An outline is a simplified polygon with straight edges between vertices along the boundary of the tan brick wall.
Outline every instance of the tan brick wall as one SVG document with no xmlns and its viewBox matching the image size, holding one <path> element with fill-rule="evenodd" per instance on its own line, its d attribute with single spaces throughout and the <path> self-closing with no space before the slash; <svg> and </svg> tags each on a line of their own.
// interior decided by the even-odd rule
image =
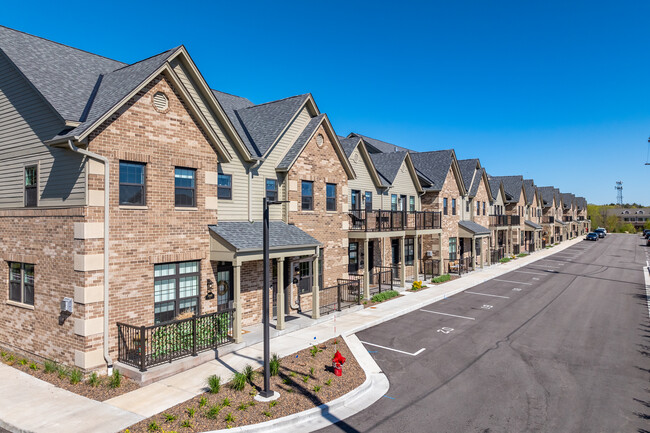
<svg viewBox="0 0 650 433">
<path fill-rule="evenodd" d="M 450 167 L 441 191 L 437 193 L 427 192 L 422 196 L 422 209 L 428 211 L 438 211 L 443 212 L 443 198 L 448 198 L 448 215 L 441 214 L 442 221 L 441 223 L 442 233 L 442 259 L 449 259 L 449 239 L 452 237 L 458 237 L 458 223 L 460 219 L 461 210 L 461 196 L 454 173 Z M 432 236 L 424 236 L 423 242 L 424 250 L 432 250 L 435 259 L 439 259 L 441 255 L 437 252 L 438 248 L 438 237 L 434 235 Z M 456 215 L 452 215 L 452 199 L 456 199 Z M 460 253 L 460 241 L 457 241 L 457 252 Z"/>
<path fill-rule="evenodd" d="M 295 181 L 297 185 L 297 191 L 289 190 L 288 196 L 290 201 L 296 201 L 298 210 L 289 212 L 289 223 L 295 225 L 321 242 L 324 249 L 324 285 L 329 286 L 335 284 L 337 278 L 343 278 L 347 275 L 348 253 L 348 241 L 347 232 L 348 216 L 346 211 L 348 204 L 348 177 L 323 127 L 321 125 L 287 174 L 289 183 Z M 302 180 L 313 181 L 314 211 L 301 211 L 301 184 Z M 337 185 L 337 209 L 334 213 L 326 211 L 326 183 L 333 183 Z M 323 138 L 323 144 L 319 148 L 316 137 L 320 134 Z"/>
</svg>

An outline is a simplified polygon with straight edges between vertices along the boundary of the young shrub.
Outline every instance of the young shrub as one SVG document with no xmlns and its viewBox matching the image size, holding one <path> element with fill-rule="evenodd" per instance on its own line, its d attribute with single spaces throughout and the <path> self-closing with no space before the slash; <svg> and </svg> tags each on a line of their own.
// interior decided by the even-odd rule
<svg viewBox="0 0 650 433">
<path fill-rule="evenodd" d="M 186 413 L 187 413 L 189 418 L 193 418 L 196 412 L 196 409 L 191 407 L 186 409 Z"/>
<path fill-rule="evenodd" d="M 256 402 L 253 400 L 252 400 L 248 403 L 249 407 L 250 405 L 251 407 L 256 405 Z"/>
<path fill-rule="evenodd" d="M 207 399 L 204 397 L 202 397 L 199 401 L 199 408 L 201 408 L 207 405 Z"/>
<path fill-rule="evenodd" d="M 231 404 L 230 400 L 226 397 L 222 402 L 221 406 L 224 407 L 230 407 L 231 405 Z"/>
<path fill-rule="evenodd" d="M 248 365 L 244 368 L 243 373 L 246 377 L 246 381 L 252 385 L 253 382 L 255 378 L 256 374 L 255 370 L 249 365 Z"/>
<path fill-rule="evenodd" d="M 41 368 L 34 362 L 30 362 L 29 367 L 30 369 L 34 371 L 37 371 Z"/>
<path fill-rule="evenodd" d="M 271 412 L 267 411 L 264 411 L 263 413 L 266 417 L 270 417 L 272 416 Z"/>
<path fill-rule="evenodd" d="M 231 414 L 233 413 L 228 413 L 225 418 L 225 420 L 228 424 L 229 423 L 235 422 L 235 417 Z"/>
<path fill-rule="evenodd" d="M 186 428 L 191 428 L 193 427 L 190 421 L 191 420 L 186 420 L 181 423 L 181 427 Z"/>
<path fill-rule="evenodd" d="M 62 365 L 58 365 L 57 368 L 57 374 L 59 378 L 63 380 L 69 376 L 69 372 L 67 368 L 66 367 Z"/>
<path fill-rule="evenodd" d="M 121 385 L 122 378 L 122 374 L 116 369 L 114 369 L 112 374 L 109 378 L 109 387 L 113 389 L 119 388 Z"/>
<path fill-rule="evenodd" d="M 207 382 L 208 387 L 211 394 L 215 394 L 219 392 L 221 384 L 221 380 L 220 376 L 214 375 L 212 375 L 208 377 Z"/>
<path fill-rule="evenodd" d="M 283 378 L 282 381 L 283 384 L 289 384 L 290 382 L 290 380 L 286 378 Z"/>
<path fill-rule="evenodd" d="M 237 372 L 233 377 L 233 378 L 230 383 L 230 387 L 235 390 L 240 391 L 242 391 L 245 387 L 247 382 L 247 378 L 245 373 L 241 372 Z"/>
<path fill-rule="evenodd" d="M 164 413 L 163 415 L 165 418 L 167 423 L 169 423 L 175 421 L 177 418 L 177 416 L 169 413 Z"/>
<path fill-rule="evenodd" d="M 218 416 L 221 409 L 221 406 L 217 405 L 214 405 L 210 407 L 206 413 L 206 417 L 210 419 L 216 419 Z"/>
<path fill-rule="evenodd" d="M 413 291 L 417 291 L 421 289 L 422 289 L 422 281 L 414 281 L 412 284 L 411 290 Z"/>
<path fill-rule="evenodd" d="M 322 350 L 317 347 L 318 346 L 312 345 L 311 349 L 310 347 L 310 352 L 312 357 L 315 357 L 317 353 L 322 352 Z"/>
<path fill-rule="evenodd" d="M 74 385 L 78 384 L 83 379 L 83 375 L 81 371 L 77 369 L 72 369 L 70 372 L 69 377 L 70 383 Z"/>
<path fill-rule="evenodd" d="M 303 376 L 302 381 L 303 379 L 303 382 L 307 383 L 309 379 L 309 376 Z"/>
<path fill-rule="evenodd" d="M 28 363 L 27 359 L 23 358 L 21 358 L 18 362 L 19 364 L 23 366 L 28 364 Z"/>
<path fill-rule="evenodd" d="M 445 282 L 450 280 L 451 278 L 449 274 L 445 274 L 437 277 L 435 277 L 430 281 L 433 283 L 440 283 Z"/>
<path fill-rule="evenodd" d="M 315 367 L 310 367 L 310 375 L 313 377 L 315 369 L 313 368 Z"/>
<path fill-rule="evenodd" d="M 385 301 L 386 300 L 399 296 L 398 292 L 394 290 L 390 290 L 376 294 L 372 296 L 371 301 L 376 303 Z"/>
<path fill-rule="evenodd" d="M 278 403 L 277 399 L 269 402 L 269 407 L 271 408 L 275 407 Z"/>
<path fill-rule="evenodd" d="M 245 411 L 248 407 L 248 404 L 244 403 L 241 403 L 238 407 L 237 409 L 241 411 Z"/>
<path fill-rule="evenodd" d="M 96 387 L 100 384 L 100 380 L 96 372 L 92 372 L 87 382 L 92 387 Z"/>
<path fill-rule="evenodd" d="M 46 360 L 44 363 L 44 372 L 50 374 L 48 373 L 53 373 L 57 371 L 57 365 L 56 363 L 52 361 Z"/>
<path fill-rule="evenodd" d="M 316 385 L 313 387 L 313 391 L 316 393 L 318 393 L 320 391 L 322 387 L 320 385 Z"/>
<path fill-rule="evenodd" d="M 280 359 L 277 354 L 273 354 L 269 364 L 271 377 L 272 376 L 276 376 L 279 374 L 280 364 L 281 363 Z"/>
<path fill-rule="evenodd" d="M 7 352 L 3 351 L 0 351 L 0 357 L 5 358 L 7 356 Z"/>
<path fill-rule="evenodd" d="M 331 377 L 330 379 L 329 379 L 324 383 L 328 386 L 330 386 L 332 382 L 332 381 Z"/>
<path fill-rule="evenodd" d="M 505 257 L 499 260 L 500 263 L 506 263 L 510 261 L 512 259 L 508 257 Z"/>
<path fill-rule="evenodd" d="M 160 430 L 160 426 L 154 421 L 153 421 L 148 425 L 147 430 L 150 432 L 158 431 Z"/>
<path fill-rule="evenodd" d="M 292 371 L 291 373 L 290 371 L 290 377 L 295 377 L 296 375 L 296 373 Z"/>
</svg>

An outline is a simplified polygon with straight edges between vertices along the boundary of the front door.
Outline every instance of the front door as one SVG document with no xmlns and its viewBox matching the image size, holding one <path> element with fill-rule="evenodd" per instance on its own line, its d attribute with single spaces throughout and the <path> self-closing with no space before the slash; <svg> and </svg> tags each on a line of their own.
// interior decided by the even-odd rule
<svg viewBox="0 0 650 433">
<path fill-rule="evenodd" d="M 368 257 L 364 258 L 364 259 L 368 264 L 368 269 L 371 274 L 374 268 L 374 241 L 370 241 L 368 244 Z"/>
<path fill-rule="evenodd" d="M 228 308 L 233 298 L 233 268 L 231 263 L 220 264 L 217 267 L 217 274 L 216 278 L 217 282 L 217 305 L 219 310 Z"/>
<path fill-rule="evenodd" d="M 392 262 L 393 266 L 397 266 L 400 262 L 400 240 L 398 239 L 393 239 L 391 240 Z"/>
</svg>

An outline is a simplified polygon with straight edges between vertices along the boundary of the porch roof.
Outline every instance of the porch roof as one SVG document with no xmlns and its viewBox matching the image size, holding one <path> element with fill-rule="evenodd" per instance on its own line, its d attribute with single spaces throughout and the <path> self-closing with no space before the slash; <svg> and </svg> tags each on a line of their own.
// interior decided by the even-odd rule
<svg viewBox="0 0 650 433">
<path fill-rule="evenodd" d="M 532 229 L 533 230 L 542 230 L 542 226 L 535 223 L 529 220 L 525 220 L 526 230 L 529 231 Z"/>
<path fill-rule="evenodd" d="M 458 222 L 459 228 L 461 231 L 460 233 L 466 232 L 471 237 L 479 237 L 488 236 L 492 233 L 489 229 L 482 226 L 472 221 L 462 220 Z"/>
<path fill-rule="evenodd" d="M 246 252 L 261 251 L 263 247 L 263 224 L 261 221 L 255 222 L 249 222 L 230 221 L 226 222 L 221 222 L 216 225 L 209 225 L 209 229 L 221 240 L 226 243 L 230 248 L 236 252 Z M 320 242 L 294 225 L 290 225 L 282 221 L 270 221 L 269 228 L 269 242 L 270 250 L 301 247 L 315 247 L 322 246 Z"/>
</svg>

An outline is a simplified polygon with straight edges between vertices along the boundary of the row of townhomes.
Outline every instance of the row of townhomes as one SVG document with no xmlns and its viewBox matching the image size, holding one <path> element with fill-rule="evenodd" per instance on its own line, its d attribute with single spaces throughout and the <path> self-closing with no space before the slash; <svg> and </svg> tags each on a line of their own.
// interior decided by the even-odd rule
<svg viewBox="0 0 650 433">
<path fill-rule="evenodd" d="M 0 26 L 0 311 L 0 346 L 79 367 L 85 371 L 142 370 L 200 350 L 242 341 L 244 330 L 262 322 L 263 240 L 263 198 L 270 200 L 270 235 L 271 301 L 274 327 L 283 329 L 287 317 L 302 316 L 310 320 L 365 299 L 388 284 L 400 287 L 447 272 L 460 274 L 494 264 L 508 255 L 528 253 L 588 232 L 587 200 L 517 175 L 496 176 L 477 159 L 458 160 L 454 150 L 415 151 L 356 133 L 338 136 L 326 113 L 321 113 L 311 93 L 260 104 L 210 88 L 183 45 L 130 65 Z M 170 324 L 194 326 L 194 347 L 165 346 Z"/>
</svg>

